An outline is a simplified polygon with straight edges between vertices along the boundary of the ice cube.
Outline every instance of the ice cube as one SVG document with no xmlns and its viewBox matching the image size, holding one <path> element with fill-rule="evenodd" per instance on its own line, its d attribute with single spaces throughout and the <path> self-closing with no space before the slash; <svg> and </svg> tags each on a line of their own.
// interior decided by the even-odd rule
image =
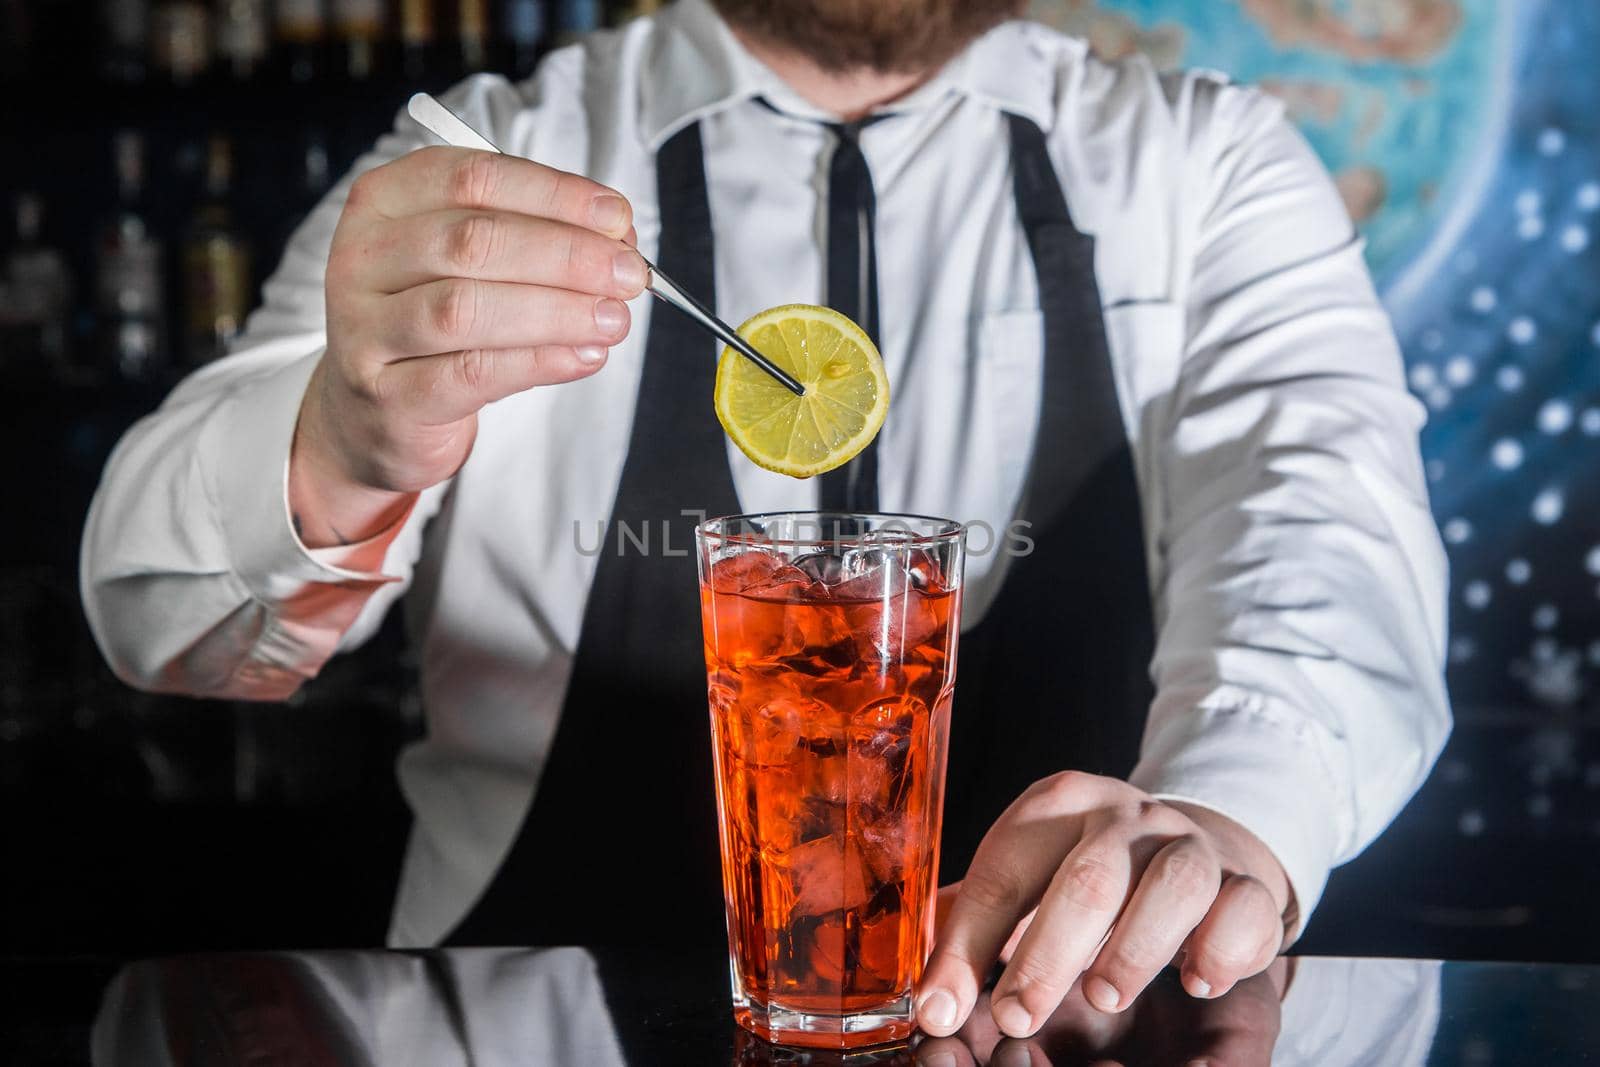
<svg viewBox="0 0 1600 1067">
<path fill-rule="evenodd" d="M 867 878 L 868 870 L 859 845 L 851 835 L 831 835 L 799 844 L 783 855 L 781 865 L 787 871 L 793 891 L 792 918 L 822 915 L 831 911 L 855 909 L 872 897 Z"/>
<path fill-rule="evenodd" d="M 774 552 L 752 549 L 740 549 L 712 563 L 712 585 L 719 593 L 739 593 L 768 578 L 786 564 L 784 557 Z"/>
<path fill-rule="evenodd" d="M 785 563 L 769 573 L 746 585 L 743 591 L 746 595 L 760 596 L 765 599 L 789 599 L 805 592 L 812 584 L 809 576 L 797 567 Z"/>
<path fill-rule="evenodd" d="M 920 719 L 925 719 L 928 713 L 926 704 L 915 696 L 895 694 L 870 701 L 858 708 L 852 716 L 852 743 L 869 751 L 882 751 L 885 745 L 908 738 Z"/>
<path fill-rule="evenodd" d="M 779 695 L 766 700 L 750 716 L 745 758 L 751 763 L 763 766 L 785 765 L 800 755 L 799 748 L 808 730 L 808 720 L 832 712 L 819 702 L 796 695 Z"/>
<path fill-rule="evenodd" d="M 910 580 L 905 554 L 902 550 L 868 547 L 849 550 L 843 555 L 840 579 L 830 586 L 830 591 L 835 598 L 848 600 L 870 600 L 897 597 L 907 589 Z"/>
<path fill-rule="evenodd" d="M 918 647 L 934 640 L 948 619 L 948 598 L 929 596 L 912 589 L 906 595 L 885 600 L 868 601 L 851 605 L 849 611 L 852 631 L 856 635 L 859 655 L 865 660 L 891 663 L 903 661 L 917 651 Z"/>
<path fill-rule="evenodd" d="M 906 792 L 913 784 L 912 779 L 926 760 L 927 731 L 932 721 L 926 704 L 914 696 L 896 696 L 877 701 L 861 709 L 852 717 L 850 754 L 853 766 L 860 765 L 880 768 L 885 780 L 880 809 L 903 811 L 907 800 Z M 918 760 L 912 760 L 913 745 L 918 746 Z"/>
<path fill-rule="evenodd" d="M 845 578 L 843 557 L 838 554 L 830 552 L 816 552 L 797 557 L 793 562 L 793 566 L 806 574 L 817 586 L 819 592 L 827 590 Z"/>
<path fill-rule="evenodd" d="M 916 858 L 908 854 L 908 848 L 914 845 L 914 839 L 910 832 L 911 819 L 902 815 L 889 815 L 861 827 L 858 834 L 860 851 L 873 878 L 879 883 L 896 881 L 902 877 L 905 869 Z"/>
<path fill-rule="evenodd" d="M 877 758 L 864 758 L 853 750 L 845 754 L 841 745 L 841 755 L 812 760 L 806 765 L 805 787 L 809 796 L 837 805 L 849 805 L 852 810 L 851 819 L 859 818 L 854 812 L 865 807 L 878 812 L 888 804 L 892 778 L 890 762 Z"/>
</svg>

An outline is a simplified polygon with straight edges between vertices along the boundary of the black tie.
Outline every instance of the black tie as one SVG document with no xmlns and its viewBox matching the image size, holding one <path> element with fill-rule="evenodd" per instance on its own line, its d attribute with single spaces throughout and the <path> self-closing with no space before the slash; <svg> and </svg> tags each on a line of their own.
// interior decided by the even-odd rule
<svg viewBox="0 0 1600 1067">
<path fill-rule="evenodd" d="M 877 346 L 880 342 L 875 227 L 875 198 L 870 171 L 857 141 L 862 128 L 888 116 L 882 114 L 857 122 L 828 125 L 837 138 L 829 175 L 827 239 L 827 305 L 858 323 Z M 818 505 L 824 511 L 875 512 L 879 508 L 877 439 L 847 465 L 821 476 Z"/>
</svg>

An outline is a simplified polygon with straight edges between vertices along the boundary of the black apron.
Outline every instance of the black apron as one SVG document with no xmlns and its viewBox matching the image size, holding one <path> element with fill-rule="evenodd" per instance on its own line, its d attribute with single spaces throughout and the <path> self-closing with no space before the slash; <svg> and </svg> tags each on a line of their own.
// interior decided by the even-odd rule
<svg viewBox="0 0 1600 1067">
<path fill-rule="evenodd" d="M 738 512 L 723 434 L 710 406 L 717 346 L 683 316 L 660 307 L 653 312 L 630 442 L 605 544 L 585 612 L 571 680 L 540 786 L 511 849 L 490 885 L 447 939 L 452 945 L 714 943 L 725 934 L 708 711 L 692 534 L 697 511 L 713 516 Z M 1039 423 L 1023 500 L 1034 552 L 1012 560 L 1003 587 L 978 627 L 962 635 L 950 747 L 940 881 L 960 878 L 985 830 L 1012 800 L 1037 779 L 1069 767 L 1125 777 L 1134 764 L 1152 689 L 1149 672 L 1153 635 L 1139 496 L 1114 382 L 1094 271 L 1094 241 L 1074 227 L 1040 129 L 1025 118 L 1009 116 L 1016 203 L 1038 275 L 1045 347 Z M 712 235 L 699 128 L 692 124 L 664 143 L 657 157 L 662 270 L 715 308 Z"/>
</svg>

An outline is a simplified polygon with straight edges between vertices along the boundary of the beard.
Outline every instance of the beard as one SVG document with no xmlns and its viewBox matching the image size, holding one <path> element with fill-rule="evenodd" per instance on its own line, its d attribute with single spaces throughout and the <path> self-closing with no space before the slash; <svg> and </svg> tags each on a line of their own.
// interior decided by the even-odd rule
<svg viewBox="0 0 1600 1067">
<path fill-rule="evenodd" d="M 943 65 L 972 41 L 1003 21 L 1020 16 L 1027 0 L 711 0 L 729 25 L 768 45 L 797 52 L 825 71 L 840 72 L 866 68 L 883 73 L 912 73 Z"/>
</svg>

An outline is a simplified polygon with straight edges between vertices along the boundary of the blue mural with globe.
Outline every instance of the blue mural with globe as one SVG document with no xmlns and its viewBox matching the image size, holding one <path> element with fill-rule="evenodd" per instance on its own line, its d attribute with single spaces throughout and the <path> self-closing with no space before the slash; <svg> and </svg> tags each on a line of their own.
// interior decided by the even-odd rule
<svg viewBox="0 0 1600 1067">
<path fill-rule="evenodd" d="M 1162 65 L 1213 68 L 1277 94 L 1326 162 L 1368 243 L 1368 258 L 1407 355 L 1410 385 L 1432 415 L 1423 440 L 1432 500 L 1452 563 L 1450 675 L 1458 707 L 1542 706 L 1569 711 L 1600 708 L 1600 60 L 1600 3 L 1565 0 L 1034 0 L 1032 16 L 1089 39 L 1102 55 L 1144 51 Z"/>
</svg>

